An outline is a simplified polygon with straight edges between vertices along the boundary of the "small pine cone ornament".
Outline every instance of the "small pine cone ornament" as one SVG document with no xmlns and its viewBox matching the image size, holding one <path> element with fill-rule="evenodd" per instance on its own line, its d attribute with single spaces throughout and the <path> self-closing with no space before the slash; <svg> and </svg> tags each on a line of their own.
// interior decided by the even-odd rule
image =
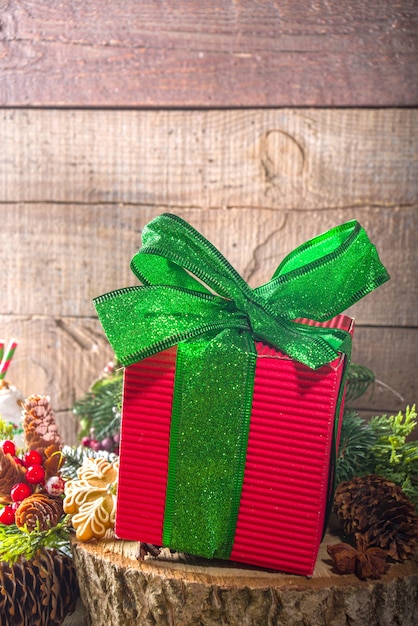
<svg viewBox="0 0 418 626">
<path fill-rule="evenodd" d="M 37 492 L 24 499 L 17 508 L 15 516 L 15 523 L 20 528 L 26 527 L 29 532 L 36 530 L 44 531 L 57 525 L 63 513 L 63 506 L 62 499 L 58 497 L 53 497 L 43 493 Z"/>
<path fill-rule="evenodd" d="M 32 395 L 23 403 L 23 424 L 26 446 L 28 450 L 36 450 L 42 454 L 47 477 L 54 475 L 58 472 L 59 467 L 61 463 L 61 455 L 57 454 L 61 449 L 63 445 L 54 416 L 49 396 Z"/>
<path fill-rule="evenodd" d="M 365 550 L 372 548 L 379 548 L 386 551 L 387 555 L 396 561 L 403 561 L 413 554 L 418 544 L 418 517 L 415 508 L 399 486 L 383 477 L 375 475 L 367 475 L 360 477 L 355 477 L 340 484 L 336 490 L 334 500 L 334 508 L 338 518 L 343 527 L 346 534 L 354 537 L 358 546 Z"/>
<path fill-rule="evenodd" d="M 0 497 L 3 502 L 7 502 L 12 488 L 15 484 L 23 481 L 25 476 L 26 469 L 14 460 L 13 456 L 9 454 L 5 454 L 0 445 Z"/>
<path fill-rule="evenodd" d="M 0 560 L 0 626 L 59 626 L 68 614 L 74 611 L 79 592 L 75 570 L 72 559 L 53 550 L 40 550 L 31 560 L 19 559 L 14 565 L 9 565 Z"/>
</svg>

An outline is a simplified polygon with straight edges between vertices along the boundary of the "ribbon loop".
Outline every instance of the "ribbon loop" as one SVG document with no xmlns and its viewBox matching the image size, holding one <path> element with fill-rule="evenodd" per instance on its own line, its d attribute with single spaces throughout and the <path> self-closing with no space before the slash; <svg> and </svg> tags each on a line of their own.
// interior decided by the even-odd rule
<svg viewBox="0 0 418 626">
<path fill-rule="evenodd" d="M 134 273 L 145 284 L 143 288 L 119 290 L 95 299 L 96 309 L 117 356 L 123 364 L 128 364 L 185 339 L 202 335 L 216 328 L 236 328 L 249 333 L 253 340 L 262 340 L 312 368 L 318 367 L 334 358 L 346 340 L 342 331 L 298 324 L 293 321 L 298 318 L 308 318 L 323 322 L 340 313 L 389 278 L 373 245 L 358 222 L 348 222 L 302 245 L 284 259 L 269 282 L 253 290 L 213 245 L 178 216 L 163 214 L 154 219 L 143 230 L 143 247 L 132 259 L 131 266 Z"/>
</svg>

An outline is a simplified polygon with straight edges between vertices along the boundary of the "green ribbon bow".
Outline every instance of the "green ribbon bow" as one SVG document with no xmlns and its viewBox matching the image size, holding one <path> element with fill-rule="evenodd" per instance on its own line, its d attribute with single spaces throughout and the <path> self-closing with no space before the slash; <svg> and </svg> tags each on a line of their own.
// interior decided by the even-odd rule
<svg viewBox="0 0 418 626">
<path fill-rule="evenodd" d="M 269 344 L 311 368 L 317 368 L 331 361 L 341 353 L 350 354 L 351 338 L 346 331 L 307 325 L 294 320 L 301 317 L 326 322 L 390 278 L 367 234 L 357 221 L 347 222 L 303 244 L 284 259 L 268 283 L 253 290 L 212 244 L 179 217 L 164 213 L 151 221 L 142 232 L 142 249 L 132 258 L 131 269 L 144 285 L 121 289 L 96 298 L 94 302 L 101 322 L 118 359 L 126 366 L 174 345 L 178 345 L 170 441 L 169 469 L 164 526 L 164 544 L 179 550 L 205 556 L 228 557 L 232 547 L 244 471 L 256 357 L 254 342 L 259 341 Z"/>
</svg>

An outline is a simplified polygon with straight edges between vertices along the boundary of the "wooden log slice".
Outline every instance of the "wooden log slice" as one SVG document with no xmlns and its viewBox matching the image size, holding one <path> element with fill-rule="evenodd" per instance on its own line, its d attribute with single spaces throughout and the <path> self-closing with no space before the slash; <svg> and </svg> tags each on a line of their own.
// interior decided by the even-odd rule
<svg viewBox="0 0 418 626">
<path fill-rule="evenodd" d="M 362 581 L 353 575 L 340 576 L 334 573 L 325 546 L 342 541 L 337 532 L 332 529 L 327 532 L 321 545 L 314 574 L 311 578 L 280 573 L 218 560 L 192 559 L 166 551 L 158 557 L 137 561 L 139 543 L 108 539 L 93 543 L 73 542 L 73 551 L 87 623 L 94 626 L 114 624 L 120 626 L 303 626 L 412 626 L 416 624 L 418 605 L 418 556 L 401 564 L 393 564 L 381 579 Z"/>
</svg>

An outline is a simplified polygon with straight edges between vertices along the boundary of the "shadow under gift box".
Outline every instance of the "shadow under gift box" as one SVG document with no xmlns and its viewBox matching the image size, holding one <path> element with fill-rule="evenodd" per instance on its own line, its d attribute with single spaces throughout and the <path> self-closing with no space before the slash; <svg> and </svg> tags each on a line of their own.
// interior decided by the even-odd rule
<svg viewBox="0 0 418 626">
<path fill-rule="evenodd" d="M 256 371 L 245 470 L 235 535 L 230 560 L 303 575 L 312 575 L 322 536 L 329 494 L 329 477 L 335 421 L 339 416 L 336 438 L 338 442 L 343 408 L 343 401 L 336 413 L 344 366 L 344 355 L 316 370 L 312 369 L 261 343 L 257 343 Z M 125 368 L 116 528 L 118 538 L 163 546 L 163 529 L 168 470 L 171 416 L 175 372 L 176 350 L 175 346 Z M 331 327 L 353 332 L 353 319 L 340 315 L 325 323 L 303 321 L 312 325 Z M 206 463 L 203 454 L 198 463 Z"/>
</svg>

